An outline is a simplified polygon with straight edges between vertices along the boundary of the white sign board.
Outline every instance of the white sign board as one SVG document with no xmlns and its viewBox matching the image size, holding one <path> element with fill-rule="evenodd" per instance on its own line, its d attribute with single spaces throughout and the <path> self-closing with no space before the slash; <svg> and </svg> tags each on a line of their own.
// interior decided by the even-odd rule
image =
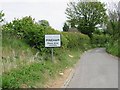
<svg viewBox="0 0 120 90">
<path fill-rule="evenodd" d="M 53 34 L 47 34 L 49 35 L 45 35 L 45 47 L 60 47 L 61 45 L 61 39 L 60 36 L 61 38 L 60 34 L 56 34 L 52 35 Z"/>
</svg>

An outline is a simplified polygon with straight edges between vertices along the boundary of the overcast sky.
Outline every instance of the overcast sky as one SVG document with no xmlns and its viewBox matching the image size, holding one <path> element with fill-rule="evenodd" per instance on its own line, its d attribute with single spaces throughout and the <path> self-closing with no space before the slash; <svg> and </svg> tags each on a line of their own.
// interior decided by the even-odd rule
<svg viewBox="0 0 120 90">
<path fill-rule="evenodd" d="M 72 0 L 0 0 L 0 12 L 2 9 L 5 14 L 5 20 L 8 21 L 14 20 L 14 18 L 21 18 L 25 16 L 32 16 L 36 21 L 41 20 L 46 20 L 51 24 L 49 25 L 56 29 L 58 30 L 62 30 L 63 25 L 64 23 L 67 19 L 65 13 L 66 7 L 67 9 L 67 3 L 70 1 L 74 1 Z M 118 0 L 101 0 L 104 1 L 110 2 L 113 1 L 120 1 Z"/>
</svg>

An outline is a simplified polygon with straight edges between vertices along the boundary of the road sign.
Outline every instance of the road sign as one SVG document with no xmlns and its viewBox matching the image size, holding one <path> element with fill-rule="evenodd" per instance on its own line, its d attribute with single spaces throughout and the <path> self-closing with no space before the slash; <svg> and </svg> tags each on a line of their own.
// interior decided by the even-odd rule
<svg viewBox="0 0 120 90">
<path fill-rule="evenodd" d="M 61 35 L 59 34 L 49 34 L 45 35 L 45 47 L 61 47 Z"/>
</svg>

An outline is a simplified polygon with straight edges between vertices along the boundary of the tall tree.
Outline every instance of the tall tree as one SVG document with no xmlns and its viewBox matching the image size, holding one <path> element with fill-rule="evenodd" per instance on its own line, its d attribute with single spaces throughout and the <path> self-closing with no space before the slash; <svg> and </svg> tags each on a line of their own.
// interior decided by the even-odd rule
<svg viewBox="0 0 120 90">
<path fill-rule="evenodd" d="M 65 24 L 64 22 L 63 31 L 68 31 L 69 27 L 66 22 Z"/>
<path fill-rule="evenodd" d="M 107 27 L 107 32 L 111 35 L 112 35 L 113 40 L 114 39 L 116 39 L 120 36 L 118 36 L 120 32 L 120 27 L 119 29 L 120 25 L 120 10 L 119 12 L 120 5 L 120 1 L 117 3 L 112 3 L 111 6 L 115 8 L 112 8 L 108 9 L 109 19 L 109 21 Z"/>
<path fill-rule="evenodd" d="M 66 13 L 68 20 L 69 23 L 72 24 L 70 23 L 74 24 L 74 26 L 78 28 L 79 31 L 90 36 L 91 37 L 93 32 L 94 32 L 95 29 L 97 25 L 101 25 L 105 23 L 107 20 L 107 16 L 105 6 L 106 5 L 100 2 L 84 2 L 80 1 L 78 2 L 70 2 L 68 5 L 67 10 L 66 8 Z"/>
</svg>

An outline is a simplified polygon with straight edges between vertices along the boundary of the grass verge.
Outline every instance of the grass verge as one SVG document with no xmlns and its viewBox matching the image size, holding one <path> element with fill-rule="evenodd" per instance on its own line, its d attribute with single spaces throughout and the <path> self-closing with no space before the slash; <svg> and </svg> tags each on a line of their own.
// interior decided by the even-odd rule
<svg viewBox="0 0 120 90">
<path fill-rule="evenodd" d="M 118 41 L 113 42 L 115 43 L 109 43 L 106 47 L 106 51 L 111 54 L 115 56 L 116 56 L 120 57 L 120 50 L 119 52 L 120 47 Z"/>
<path fill-rule="evenodd" d="M 3 73 L 2 80 L 3 82 L 2 87 L 5 88 L 30 88 L 34 87 L 32 88 L 40 87 L 38 88 L 44 87 L 45 83 L 49 81 L 50 79 L 54 79 L 58 76 L 60 72 L 64 72 L 63 71 L 67 66 L 68 68 L 73 66 L 77 61 L 78 59 L 79 61 L 80 55 L 80 50 L 67 50 L 62 52 L 60 52 L 62 53 L 58 55 L 58 54 L 54 57 L 55 61 L 54 63 L 49 60 L 41 62 L 37 62 L 33 63 L 30 65 L 24 66 L 18 69 L 12 70 L 12 71 L 7 73 Z"/>
</svg>

